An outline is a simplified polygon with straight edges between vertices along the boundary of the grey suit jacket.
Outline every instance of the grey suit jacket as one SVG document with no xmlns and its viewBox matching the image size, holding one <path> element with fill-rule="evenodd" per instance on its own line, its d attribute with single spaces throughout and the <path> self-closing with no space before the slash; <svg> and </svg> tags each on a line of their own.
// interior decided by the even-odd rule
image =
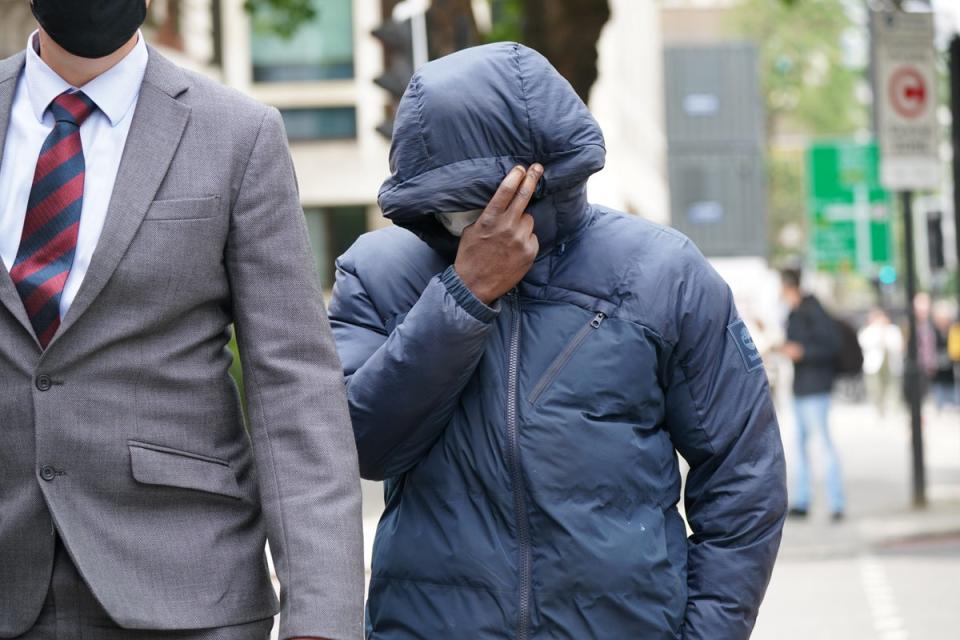
<svg viewBox="0 0 960 640">
<path fill-rule="evenodd" d="M 296 635 L 355 638 L 361 635 L 363 575 L 360 491 L 356 453 L 341 373 L 319 289 L 279 112 L 177 67 L 152 50 L 100 241 L 79 293 L 46 351 L 41 350 L 11 278 L 0 262 L 0 637 L 14 637 L 31 626 L 41 608 L 50 579 L 56 530 L 97 598 L 118 624 L 133 629 L 179 629 L 230 625 L 274 615 L 278 608 L 265 565 L 264 542 L 269 537 L 281 584 L 281 638 Z M 0 62 L 0 150 L 7 129 L 13 93 L 25 57 L 21 54 Z M 250 433 L 245 430 L 237 390 L 228 374 L 230 325 L 236 326 L 245 380 Z M 0 158 L 0 162 L 35 162 L 36 158 Z"/>
</svg>

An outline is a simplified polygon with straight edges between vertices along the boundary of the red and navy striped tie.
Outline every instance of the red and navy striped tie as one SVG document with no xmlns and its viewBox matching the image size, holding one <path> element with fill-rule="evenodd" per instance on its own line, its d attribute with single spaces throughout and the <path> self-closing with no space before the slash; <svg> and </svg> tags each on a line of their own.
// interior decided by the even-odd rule
<svg viewBox="0 0 960 640">
<path fill-rule="evenodd" d="M 52 101 L 48 109 L 55 117 L 55 125 L 43 144 L 36 167 L 17 256 L 10 274 L 22 299 L 40 344 L 46 348 L 60 324 L 60 301 L 64 286 L 71 269 L 76 251 L 84 188 L 85 164 L 79 128 L 97 107 L 83 92 L 63 92 Z"/>
</svg>

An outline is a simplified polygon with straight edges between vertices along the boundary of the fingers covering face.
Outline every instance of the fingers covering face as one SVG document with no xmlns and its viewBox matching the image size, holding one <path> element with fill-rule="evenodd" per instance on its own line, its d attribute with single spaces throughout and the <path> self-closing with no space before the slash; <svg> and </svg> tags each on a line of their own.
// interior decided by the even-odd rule
<svg viewBox="0 0 960 640">
<path fill-rule="evenodd" d="M 509 214 L 518 219 L 525 211 L 536 190 L 536 186 L 543 174 L 543 166 L 536 162 L 529 169 L 525 169 L 521 166 L 514 167 L 503 180 L 485 210 L 485 215 L 494 216 Z"/>
<path fill-rule="evenodd" d="M 538 163 L 534 163 L 527 171 L 510 205 L 509 210 L 514 216 L 519 217 L 523 215 L 536 190 L 537 184 L 543 173 L 543 167 Z"/>
<path fill-rule="evenodd" d="M 484 213 L 486 215 L 498 216 L 504 214 L 508 209 L 515 196 L 518 189 L 525 176 L 525 169 L 520 166 L 515 166 L 505 177 L 487 206 Z"/>
</svg>

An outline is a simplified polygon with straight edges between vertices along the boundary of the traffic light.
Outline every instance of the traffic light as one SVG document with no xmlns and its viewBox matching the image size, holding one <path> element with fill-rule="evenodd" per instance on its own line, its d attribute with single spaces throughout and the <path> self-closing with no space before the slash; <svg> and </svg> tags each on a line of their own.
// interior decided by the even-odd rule
<svg viewBox="0 0 960 640">
<path fill-rule="evenodd" d="M 944 238 L 941 221 L 943 214 L 939 211 L 930 211 L 927 217 L 927 229 L 928 251 L 930 268 L 935 271 L 942 270 L 945 266 L 944 243 Z"/>
<path fill-rule="evenodd" d="M 383 74 L 375 78 L 374 82 L 388 92 L 391 98 L 384 121 L 375 129 L 387 139 L 391 139 L 395 113 L 400 100 L 413 74 L 415 66 L 414 59 L 412 20 L 408 19 L 402 21 L 388 20 L 371 33 L 383 44 L 385 61 Z"/>
</svg>

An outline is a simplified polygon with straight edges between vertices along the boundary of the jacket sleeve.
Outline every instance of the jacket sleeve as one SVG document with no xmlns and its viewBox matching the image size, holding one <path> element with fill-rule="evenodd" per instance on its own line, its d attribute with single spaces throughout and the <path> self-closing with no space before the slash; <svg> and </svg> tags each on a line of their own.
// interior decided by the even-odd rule
<svg viewBox="0 0 960 640">
<path fill-rule="evenodd" d="M 231 210 L 231 223 L 225 254 L 246 393 L 248 421 L 267 533 L 281 586 L 280 639 L 303 636 L 353 640 L 361 637 L 364 581 L 360 489 L 356 454 L 342 382 L 342 373 L 320 293 L 291 160 L 279 113 L 271 107 L 263 118 Z"/>
<path fill-rule="evenodd" d="M 690 464 L 685 493 L 686 516 L 692 533 L 688 540 L 688 601 L 682 637 L 686 640 L 748 639 L 774 566 L 786 510 L 785 468 L 779 429 L 760 357 L 734 306 L 729 288 L 697 252 L 684 269 L 674 303 L 676 343 L 668 359 L 666 375 L 667 425 L 676 448 Z"/>
<path fill-rule="evenodd" d="M 360 276 L 364 266 L 360 258 L 355 265 L 349 250 L 338 262 L 337 279 L 330 308 L 333 331 L 342 358 L 347 379 L 347 394 L 359 456 L 361 477 L 377 480 L 393 477 L 410 469 L 423 458 L 451 419 L 461 393 L 475 370 L 498 312 L 476 299 L 451 266 L 430 281 L 416 302 L 392 331 L 388 331 Z"/>
</svg>

